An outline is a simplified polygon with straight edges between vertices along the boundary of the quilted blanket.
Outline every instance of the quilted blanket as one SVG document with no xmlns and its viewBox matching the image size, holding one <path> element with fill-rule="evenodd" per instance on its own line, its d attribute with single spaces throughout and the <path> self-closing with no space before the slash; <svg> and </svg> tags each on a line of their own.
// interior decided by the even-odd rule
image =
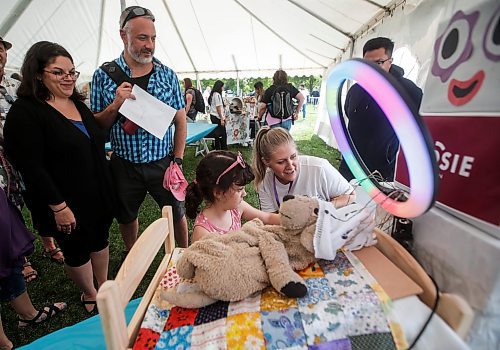
<svg viewBox="0 0 500 350">
<path fill-rule="evenodd" d="M 305 297 L 297 299 L 288 298 L 278 293 L 271 287 L 258 294 L 239 302 L 218 302 L 209 306 L 197 309 L 187 309 L 171 305 L 159 298 L 160 288 L 171 288 L 181 281 L 175 270 L 175 252 L 165 275 L 147 311 L 133 349 L 331 349 L 346 350 L 403 349 L 407 347 L 403 332 L 391 313 L 392 305 L 391 301 L 379 285 L 354 255 L 348 252 L 339 251 L 334 261 L 320 260 L 299 273 L 307 282 L 308 292 Z"/>
</svg>

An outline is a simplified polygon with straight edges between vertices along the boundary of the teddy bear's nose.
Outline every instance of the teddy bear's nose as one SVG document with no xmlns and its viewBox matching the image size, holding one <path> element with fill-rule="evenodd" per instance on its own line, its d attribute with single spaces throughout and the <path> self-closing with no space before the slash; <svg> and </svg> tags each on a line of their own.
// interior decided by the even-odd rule
<svg viewBox="0 0 500 350">
<path fill-rule="evenodd" d="M 283 201 L 284 202 L 288 201 L 288 200 L 296 198 L 292 195 L 288 195 L 288 194 L 284 196 Z"/>
</svg>

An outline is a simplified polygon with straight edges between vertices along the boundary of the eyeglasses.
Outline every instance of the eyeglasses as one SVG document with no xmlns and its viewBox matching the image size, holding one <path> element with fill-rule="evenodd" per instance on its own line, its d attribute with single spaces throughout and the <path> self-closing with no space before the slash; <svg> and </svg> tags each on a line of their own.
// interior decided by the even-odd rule
<svg viewBox="0 0 500 350">
<path fill-rule="evenodd" d="M 392 59 L 390 58 L 388 58 L 384 60 L 381 59 L 374 61 L 373 62 L 380 66 L 384 64 L 387 61 Z"/>
<path fill-rule="evenodd" d="M 5 87 L 1 86 L 0 87 L 0 94 L 4 96 L 5 100 L 10 104 L 13 104 L 14 102 L 14 98 L 9 94 L 8 93 Z"/>
<path fill-rule="evenodd" d="M 220 174 L 215 183 L 217 185 L 218 185 L 221 178 L 221 177 L 227 173 L 239 164 L 242 168 L 246 168 L 246 164 L 240 152 L 238 152 L 236 160 L 225 170 Z"/>
<path fill-rule="evenodd" d="M 51 71 L 45 70 L 43 71 L 50 74 L 52 74 L 59 80 L 63 80 L 67 77 L 69 76 L 71 80 L 77 80 L 80 74 L 80 72 L 76 71 L 72 71 L 68 73 L 63 72 L 65 71 L 59 70 L 55 70 Z"/>
<path fill-rule="evenodd" d="M 138 7 L 135 7 L 131 8 L 129 12 L 121 24 L 120 29 L 124 29 L 123 28 L 128 21 L 134 18 L 144 16 L 150 16 L 153 22 L 155 21 L 155 17 L 154 16 L 150 10 L 142 7 L 136 6 Z"/>
</svg>

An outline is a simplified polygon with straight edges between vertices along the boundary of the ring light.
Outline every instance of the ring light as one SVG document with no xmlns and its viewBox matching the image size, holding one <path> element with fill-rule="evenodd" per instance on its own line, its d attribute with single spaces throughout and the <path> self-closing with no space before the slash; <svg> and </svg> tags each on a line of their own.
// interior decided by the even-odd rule
<svg viewBox="0 0 500 350">
<path fill-rule="evenodd" d="M 352 59 L 339 64 L 330 72 L 327 79 L 326 100 L 330 123 L 341 153 L 354 176 L 371 197 L 388 212 L 396 216 L 404 218 L 414 218 L 426 212 L 433 204 L 436 196 L 438 180 L 436 161 L 432 141 L 426 128 L 417 112 L 412 110 L 407 102 L 406 94 L 395 80 L 375 64 L 359 59 Z M 386 115 L 398 138 L 406 159 L 410 182 L 410 195 L 403 201 L 391 198 L 387 188 L 369 178 L 369 171 L 359 155 L 347 129 L 342 111 L 341 97 L 342 87 L 347 79 L 354 80 L 369 93 Z"/>
</svg>

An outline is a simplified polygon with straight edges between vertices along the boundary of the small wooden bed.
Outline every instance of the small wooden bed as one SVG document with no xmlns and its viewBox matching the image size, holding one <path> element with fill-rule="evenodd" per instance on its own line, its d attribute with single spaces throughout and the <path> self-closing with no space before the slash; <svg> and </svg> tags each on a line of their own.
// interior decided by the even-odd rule
<svg viewBox="0 0 500 350">
<path fill-rule="evenodd" d="M 115 279 L 105 282 L 98 292 L 97 300 L 107 348 L 112 349 L 128 349 L 133 347 L 142 321 L 149 306 L 170 264 L 170 260 L 176 261 L 177 254 L 173 254 L 175 246 L 173 231 L 173 223 L 171 207 L 165 207 L 162 211 L 162 217 L 151 224 L 142 234 L 126 258 Z M 375 229 L 378 240 L 377 248 L 400 269 L 421 287 L 424 292 L 419 296 L 422 302 L 432 308 L 436 296 L 434 285 L 423 269 L 413 257 L 393 239 L 382 231 Z M 461 338 L 465 338 L 472 321 L 473 315 L 469 305 L 458 296 L 440 293 L 440 302 L 437 313 Z M 124 310 L 162 245 L 165 250 L 165 255 L 128 326 L 126 324 Z M 181 250 L 175 249 L 177 253 L 182 254 Z"/>
<path fill-rule="evenodd" d="M 100 315 L 107 348 L 112 349 L 127 349 L 132 347 L 145 313 L 158 286 L 165 273 L 175 245 L 172 210 L 170 206 L 163 207 L 161 218 L 149 225 L 139 238 L 125 259 L 115 279 L 106 281 L 99 290 L 97 297 L 97 303 Z M 164 246 L 165 254 L 138 307 L 127 328 L 124 310 L 157 254 L 162 245 Z"/>
</svg>

